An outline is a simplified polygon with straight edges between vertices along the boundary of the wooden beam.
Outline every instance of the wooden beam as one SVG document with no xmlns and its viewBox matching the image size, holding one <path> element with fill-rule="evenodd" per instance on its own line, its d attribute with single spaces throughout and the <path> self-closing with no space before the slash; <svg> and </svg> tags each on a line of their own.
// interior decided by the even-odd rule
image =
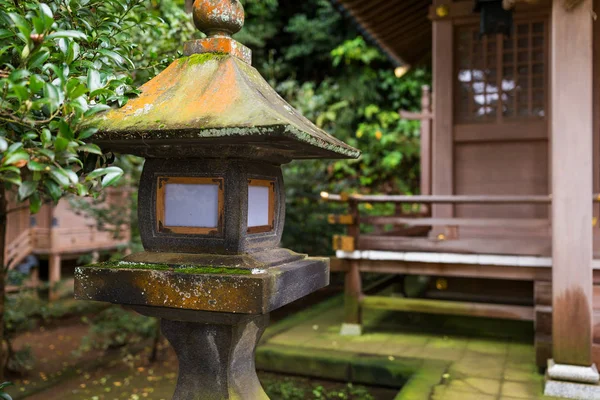
<svg viewBox="0 0 600 400">
<path fill-rule="evenodd" d="M 567 12 L 560 1 L 553 2 L 552 15 L 552 91 L 551 98 L 552 164 L 553 278 L 553 357 L 557 363 L 562 364 L 588 366 L 592 365 L 592 265 L 592 203 L 588 200 L 592 196 L 593 94 L 593 58 L 592 49 L 593 35 L 592 0 L 585 0 L 580 6 Z"/>
<path fill-rule="evenodd" d="M 464 253 L 471 254 L 527 255 L 538 256 L 550 256 L 551 252 L 551 242 L 549 238 L 540 237 L 514 238 L 463 238 L 456 240 L 441 240 L 426 238 L 404 237 L 394 237 L 379 235 L 361 235 L 357 242 L 356 249 L 365 250 L 404 251 Z"/>
<path fill-rule="evenodd" d="M 369 217 L 361 217 L 361 223 L 367 224 L 382 225 L 390 224 L 414 226 L 447 226 L 470 227 L 526 228 L 550 228 L 550 220 L 543 218 L 530 218 L 526 219 L 510 218 L 415 218 L 410 218 L 390 216 L 371 216 Z"/>
<path fill-rule="evenodd" d="M 362 203 L 368 202 L 373 203 L 395 203 L 418 204 L 434 204 L 438 203 L 451 204 L 551 204 L 551 196 L 545 195 L 433 195 L 429 196 L 411 195 L 361 195 L 359 194 L 347 196 L 345 200 L 342 195 L 322 193 L 322 197 L 328 201 L 341 202 L 346 202 L 350 200 Z M 592 201 L 600 201 L 598 198 L 592 197 Z"/>
<path fill-rule="evenodd" d="M 497 279 L 526 281 L 549 280 L 551 276 L 550 268 L 528 268 L 513 266 L 476 265 L 470 264 L 433 263 L 402 261 L 369 260 L 358 260 L 359 268 L 361 272 L 368 272 L 390 274 L 401 274 L 435 276 L 462 277 L 489 279 Z"/>
<path fill-rule="evenodd" d="M 353 215 L 343 215 L 329 214 L 328 217 L 328 223 L 331 224 L 349 225 L 353 225 L 354 223 L 354 219 Z"/>
<path fill-rule="evenodd" d="M 437 203 L 454 204 L 550 204 L 552 200 L 552 196 L 548 195 L 433 195 L 429 196 L 409 195 L 362 195 L 358 194 L 345 196 L 323 192 L 320 196 L 325 200 L 335 202 L 346 202 L 350 201 L 362 203 L 395 203 L 418 204 L 433 204 Z M 591 196 L 591 201 L 595 203 L 600 203 L 600 194 L 595 194 Z"/>
<path fill-rule="evenodd" d="M 453 26 L 451 20 L 442 20 L 433 22 L 433 110 L 435 117 L 433 121 L 432 154 L 432 194 L 439 195 L 452 195 L 454 190 L 453 179 L 453 114 L 454 110 L 453 103 L 453 87 L 454 79 L 453 56 Z M 432 209 L 432 216 L 442 218 L 448 218 L 453 216 L 453 205 L 434 205 Z M 434 236 L 438 233 L 433 231 Z"/>
<path fill-rule="evenodd" d="M 334 235 L 333 240 L 333 246 L 332 246 L 334 250 L 353 251 L 355 250 L 355 238 L 351 236 L 338 235 Z"/>
<path fill-rule="evenodd" d="M 530 306 L 525 306 L 505 305 L 438 300 L 418 299 L 399 298 L 379 296 L 366 296 L 362 298 L 361 306 L 365 308 L 424 313 L 479 317 L 495 318 L 516 320 L 533 321 L 534 317 L 534 309 Z"/>
</svg>

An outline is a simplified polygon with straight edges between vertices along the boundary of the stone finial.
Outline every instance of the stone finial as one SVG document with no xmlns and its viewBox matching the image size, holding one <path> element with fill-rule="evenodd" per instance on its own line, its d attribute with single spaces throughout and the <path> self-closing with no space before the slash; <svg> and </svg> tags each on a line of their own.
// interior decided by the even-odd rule
<svg viewBox="0 0 600 400">
<path fill-rule="evenodd" d="M 251 65 L 251 50 L 230 37 L 240 31 L 243 27 L 245 18 L 243 5 L 237 0 L 195 0 L 193 6 L 193 17 L 196 27 L 201 31 L 207 35 L 206 39 L 188 41 L 184 46 L 184 55 L 189 56 L 195 54 L 215 53 L 230 54 Z"/>
<path fill-rule="evenodd" d="M 240 31 L 244 24 L 245 15 L 243 5 L 237 0 L 195 0 L 193 6 L 193 16 L 194 22 L 197 28 L 209 37 L 218 36 L 224 36 L 228 37 Z"/>
</svg>

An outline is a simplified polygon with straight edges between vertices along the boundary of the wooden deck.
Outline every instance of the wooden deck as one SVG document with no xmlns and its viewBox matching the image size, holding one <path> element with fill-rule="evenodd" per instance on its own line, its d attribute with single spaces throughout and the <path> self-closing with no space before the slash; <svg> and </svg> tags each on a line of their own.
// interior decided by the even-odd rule
<svg viewBox="0 0 600 400">
<path fill-rule="evenodd" d="M 44 204 L 37 215 L 30 215 L 28 204 L 19 203 L 13 198 L 9 203 L 7 223 L 7 238 L 5 248 L 5 259 L 10 270 L 18 265 L 28 256 L 33 254 L 39 258 L 49 260 L 49 278 L 51 285 L 61 280 L 61 260 L 76 257 L 83 254 L 117 249 L 118 247 L 127 246 L 130 240 L 130 233 L 129 226 L 123 226 L 115 236 L 115 227 L 109 227 L 105 230 L 99 229 L 95 220 L 71 208 L 68 199 L 61 200 L 58 205 Z M 105 202 L 108 206 L 126 202 L 127 190 L 113 190 L 108 191 Z M 38 284 L 37 274 L 33 275 L 30 283 Z"/>
<path fill-rule="evenodd" d="M 552 257 L 512 256 L 497 254 L 469 254 L 364 250 L 348 252 L 337 251 L 337 257 L 331 259 L 331 271 L 347 273 L 346 321 L 360 322 L 363 309 L 374 309 L 439 314 L 533 321 L 535 328 L 535 343 L 537 364 L 541 367 L 545 366 L 546 360 L 551 357 L 552 347 L 551 335 L 552 329 Z M 493 302 L 453 301 L 421 298 L 417 299 L 375 296 L 366 295 L 361 288 L 360 275 L 356 276 L 365 272 L 399 275 L 418 275 L 436 277 L 471 278 L 491 280 L 526 281 L 533 283 L 533 290 L 528 301 L 531 305 L 500 304 Z M 593 354 L 594 362 L 600 363 L 600 260 L 595 260 L 593 265 L 594 303 Z"/>
</svg>

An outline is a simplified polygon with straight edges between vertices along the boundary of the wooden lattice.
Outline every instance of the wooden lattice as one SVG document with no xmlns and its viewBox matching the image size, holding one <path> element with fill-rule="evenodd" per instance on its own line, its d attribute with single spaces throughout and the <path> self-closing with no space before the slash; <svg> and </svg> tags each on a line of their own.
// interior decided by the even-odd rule
<svg viewBox="0 0 600 400">
<path fill-rule="evenodd" d="M 506 119 L 541 118 L 546 117 L 548 40 L 547 23 L 542 19 L 515 22 L 513 35 L 509 37 L 499 35 L 480 37 L 478 25 L 458 26 L 456 38 L 456 69 L 457 83 L 456 98 L 456 115 L 458 123 L 483 122 L 499 122 Z"/>
</svg>

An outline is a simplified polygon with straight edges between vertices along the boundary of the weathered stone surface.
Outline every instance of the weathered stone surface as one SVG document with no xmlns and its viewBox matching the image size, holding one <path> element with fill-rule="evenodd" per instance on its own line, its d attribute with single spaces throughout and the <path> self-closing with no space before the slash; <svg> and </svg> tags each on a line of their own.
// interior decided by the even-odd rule
<svg viewBox="0 0 600 400">
<path fill-rule="evenodd" d="M 224 400 L 228 399 L 269 400 L 261 386 L 256 374 L 254 357 L 256 345 L 268 324 L 269 315 L 236 318 L 228 324 L 224 324 L 220 315 L 216 321 L 207 315 L 202 322 L 190 322 L 162 319 L 161 324 L 162 331 L 173 347 L 179 360 L 179 372 L 177 385 L 173 398 L 175 400 Z"/>
<path fill-rule="evenodd" d="M 241 143 L 258 149 L 268 149 L 275 154 L 293 159 L 328 158 L 355 158 L 359 156 L 359 151 L 326 133 L 303 116 L 280 97 L 252 66 L 229 54 L 209 53 L 189 56 L 177 60 L 155 78 L 141 87 L 141 96 L 129 101 L 124 108 L 110 110 L 100 115 L 91 122 L 100 129 L 93 142 L 106 149 L 149 157 L 157 156 L 153 151 L 159 150 L 161 157 L 180 156 L 179 150 L 196 151 L 196 157 L 223 157 L 215 151 L 215 145 L 224 146 L 226 152 L 236 153 L 226 146 L 238 147 Z"/>
<path fill-rule="evenodd" d="M 600 385 L 596 384 L 587 384 L 547 379 L 544 390 L 544 395 L 562 398 L 584 400 L 600 400 Z"/>
<path fill-rule="evenodd" d="M 100 264 L 84 267 L 78 267 L 75 272 L 75 298 L 83 300 L 102 301 L 133 306 L 152 306 L 191 310 L 248 314 L 264 314 L 291 302 L 328 285 L 329 281 L 329 259 L 307 257 L 290 263 L 272 267 L 262 270 L 253 270 L 237 268 L 221 268 L 215 270 L 213 266 L 201 265 L 170 265 L 147 263 L 124 262 L 115 264 Z"/>
<path fill-rule="evenodd" d="M 592 365 L 588 367 L 572 365 L 557 364 L 552 360 L 548 360 L 548 366 L 547 373 L 550 378 L 554 380 L 559 380 L 583 383 L 590 383 L 595 384 L 600 381 L 600 376 L 595 365 Z"/>
</svg>

